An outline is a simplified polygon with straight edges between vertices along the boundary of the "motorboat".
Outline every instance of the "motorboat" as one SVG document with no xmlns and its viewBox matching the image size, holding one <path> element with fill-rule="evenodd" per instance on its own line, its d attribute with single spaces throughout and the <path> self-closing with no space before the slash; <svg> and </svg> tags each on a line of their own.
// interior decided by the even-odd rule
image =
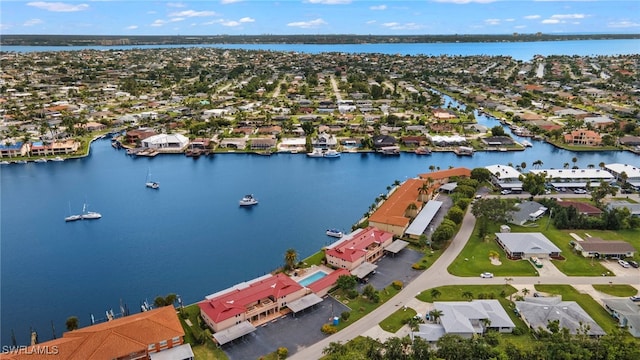
<svg viewBox="0 0 640 360">
<path fill-rule="evenodd" d="M 533 146 L 532 143 L 526 140 L 524 140 L 520 143 L 525 147 L 531 147 Z"/>
<path fill-rule="evenodd" d="M 62 157 L 58 156 L 54 158 L 50 161 L 61 162 L 65 160 Z"/>
<path fill-rule="evenodd" d="M 312 152 L 308 153 L 307 154 L 308 157 L 320 158 L 324 157 L 324 153 L 323 153 L 322 149 L 316 148 L 314 148 Z"/>
<path fill-rule="evenodd" d="M 342 231 L 335 229 L 327 229 L 326 231 L 326 235 L 333 237 L 340 238 L 344 235 Z"/>
<path fill-rule="evenodd" d="M 323 157 L 328 158 L 339 158 L 341 155 L 341 153 L 335 150 L 331 149 L 330 149 L 325 152 L 324 151 Z"/>
<path fill-rule="evenodd" d="M 41 158 L 37 159 L 33 162 L 40 163 L 46 163 L 47 161 L 47 159 L 45 158 Z"/>
<path fill-rule="evenodd" d="M 429 155 L 431 154 L 431 150 L 429 148 L 425 147 L 419 147 L 415 150 L 415 154 L 420 155 Z"/>
<path fill-rule="evenodd" d="M 8 165 L 11 164 L 7 161 L 0 161 L 0 165 Z"/>
<path fill-rule="evenodd" d="M 66 217 L 65 218 L 65 222 L 70 222 L 80 220 L 83 218 L 82 215 L 71 215 Z"/>
<path fill-rule="evenodd" d="M 19 160 L 14 163 L 18 164 L 27 164 L 27 161 L 25 160 Z"/>
<path fill-rule="evenodd" d="M 145 186 L 152 189 L 159 189 L 159 183 L 151 181 L 147 182 L 146 182 Z"/>
<path fill-rule="evenodd" d="M 258 200 L 254 198 L 252 194 L 247 194 L 239 201 L 239 205 L 242 206 L 250 206 L 258 204 Z"/>
</svg>

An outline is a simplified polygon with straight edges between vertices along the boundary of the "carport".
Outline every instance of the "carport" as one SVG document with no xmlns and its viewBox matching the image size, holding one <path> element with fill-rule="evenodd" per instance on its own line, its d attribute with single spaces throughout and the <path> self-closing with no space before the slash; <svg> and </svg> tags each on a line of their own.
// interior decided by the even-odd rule
<svg viewBox="0 0 640 360">
<path fill-rule="evenodd" d="M 312 306 L 322 302 L 324 300 L 317 295 L 313 293 L 305 296 L 299 299 L 287 304 L 287 307 L 295 314 Z"/>
<path fill-rule="evenodd" d="M 351 274 L 361 280 L 364 278 L 377 268 L 378 266 L 372 263 L 366 262 L 365 262 L 360 265 L 351 271 Z"/>
<path fill-rule="evenodd" d="M 403 249 L 410 244 L 406 241 L 402 240 L 396 240 L 384 250 L 395 255 Z"/>
<path fill-rule="evenodd" d="M 431 222 L 434 218 L 442 206 L 444 202 L 433 200 L 427 202 L 423 208 L 407 229 L 405 233 L 411 237 L 419 238 L 424 232 L 427 227 Z M 387 250 L 394 245 L 392 244 L 384 250 Z"/>
<path fill-rule="evenodd" d="M 252 332 L 257 329 L 248 321 L 243 321 L 243 322 L 221 331 L 214 333 L 213 336 L 219 346 L 221 346 L 227 343 L 239 338 Z"/>
</svg>

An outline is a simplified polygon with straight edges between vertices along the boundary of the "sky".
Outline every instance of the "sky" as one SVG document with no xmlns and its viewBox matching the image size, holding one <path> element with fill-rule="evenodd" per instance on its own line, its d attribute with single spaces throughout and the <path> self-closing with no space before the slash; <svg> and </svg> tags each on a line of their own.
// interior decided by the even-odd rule
<svg viewBox="0 0 640 360">
<path fill-rule="evenodd" d="M 560 33 L 572 34 L 595 33 L 640 33 L 640 1 L 636 0 L 438 0 L 388 1 L 374 0 L 212 0 L 178 1 L 136 0 L 131 1 L 103 0 L 65 1 L 33 1 L 1 0 L 0 5 L 0 34 L 127 35 L 244 35 L 338 34 L 383 35 L 501 34 Z"/>
</svg>

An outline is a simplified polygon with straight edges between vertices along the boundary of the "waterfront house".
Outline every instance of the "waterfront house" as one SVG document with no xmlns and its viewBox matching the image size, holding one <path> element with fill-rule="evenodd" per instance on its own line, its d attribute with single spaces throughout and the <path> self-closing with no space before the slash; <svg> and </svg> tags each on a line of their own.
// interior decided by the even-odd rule
<svg viewBox="0 0 640 360">
<path fill-rule="evenodd" d="M 634 136 L 627 135 L 623 136 L 618 139 L 618 143 L 625 146 L 640 146 L 640 136 Z"/>
<path fill-rule="evenodd" d="M 545 173 L 548 183 L 557 189 L 562 188 L 585 188 L 588 186 L 595 187 L 599 186 L 601 181 L 610 182 L 614 181 L 614 176 L 608 172 L 600 169 L 533 169 L 529 172 L 536 174 Z"/>
<path fill-rule="evenodd" d="M 76 153 L 75 152 L 79 150 L 80 144 L 77 140 L 69 139 L 64 141 L 56 141 L 51 143 L 45 144 L 41 142 L 33 143 L 31 146 L 31 155 L 36 156 L 59 155 Z"/>
<path fill-rule="evenodd" d="M 369 217 L 369 224 L 382 230 L 387 231 L 397 236 L 402 236 L 405 232 L 411 220 L 411 217 L 415 217 L 423 205 L 423 200 L 419 200 L 420 190 L 427 181 L 420 179 L 408 179 L 394 190 L 388 197 Z M 426 200 L 432 198 L 433 188 L 429 188 L 428 192 Z M 410 203 L 415 205 L 410 207 Z"/>
<path fill-rule="evenodd" d="M 605 169 L 611 173 L 620 184 L 625 181 L 636 189 L 640 189 L 640 167 L 632 165 L 626 164 L 616 163 L 605 165 Z M 624 172 L 625 176 L 622 175 Z"/>
<path fill-rule="evenodd" d="M 576 251 L 580 252 L 583 257 L 606 258 L 616 257 L 618 258 L 633 257 L 636 250 L 632 245 L 624 241 L 614 240 L 604 240 L 600 238 L 592 237 L 588 237 L 581 241 L 574 242 L 574 247 Z"/>
<path fill-rule="evenodd" d="M 383 256 L 384 252 L 383 250 L 393 242 L 393 234 L 376 228 L 372 226 L 365 228 L 345 236 L 340 240 L 329 246 L 325 250 L 325 256 L 328 265 L 338 269 L 342 268 L 351 271 L 366 263 L 372 264 Z"/>
<path fill-rule="evenodd" d="M 523 175 L 514 168 L 510 166 L 502 165 L 490 165 L 485 167 L 491 174 L 491 182 L 496 186 L 503 190 L 506 189 L 513 191 L 522 191 L 522 182 L 519 178 Z"/>
<path fill-rule="evenodd" d="M 337 139 L 334 135 L 323 132 L 324 133 L 320 133 L 317 137 L 312 140 L 312 144 L 314 148 L 328 149 L 332 149 L 336 147 L 338 143 Z"/>
<path fill-rule="evenodd" d="M 481 335 L 488 331 L 496 331 L 502 333 L 511 333 L 516 326 L 497 299 L 484 300 L 439 302 L 437 301 L 433 303 L 435 310 L 442 312 L 436 323 L 419 324 L 419 331 L 413 332 L 413 336 L 422 338 L 428 342 L 433 343 L 446 334 L 457 335 L 469 339 L 476 335 Z"/>
<path fill-rule="evenodd" d="M 137 144 L 144 139 L 145 139 L 157 134 L 154 130 L 146 128 L 142 128 L 140 129 L 128 130 L 126 133 L 125 138 L 126 142 L 130 144 Z"/>
<path fill-rule="evenodd" d="M 620 327 L 626 327 L 630 334 L 636 338 L 640 338 L 640 306 L 628 298 L 606 298 L 602 300 L 605 308 L 617 321 Z"/>
<path fill-rule="evenodd" d="M 189 139 L 183 135 L 179 134 L 159 134 L 143 139 L 141 143 L 143 148 L 153 149 L 162 152 L 183 152 L 187 147 L 189 143 Z"/>
<path fill-rule="evenodd" d="M 562 301 L 561 296 L 553 296 L 551 297 L 526 297 L 521 301 L 515 301 L 515 305 L 518 313 L 522 319 L 530 328 L 535 330 L 542 329 L 549 331 L 546 326 L 551 322 L 558 321 L 560 329 L 565 328 L 572 334 L 580 334 L 586 331 L 586 335 L 593 336 L 600 336 L 605 335 L 604 330 L 574 301 Z"/>
<path fill-rule="evenodd" d="M 250 146 L 252 150 L 264 150 L 275 149 L 277 141 L 276 139 L 270 138 L 252 138 L 251 140 L 251 144 Z"/>
<path fill-rule="evenodd" d="M 419 174 L 419 178 L 424 180 L 431 179 L 434 183 L 445 184 L 455 179 L 462 178 L 470 178 L 471 174 L 471 170 L 467 168 L 462 167 L 453 168 L 444 170 L 440 170 L 432 172 Z"/>
<path fill-rule="evenodd" d="M 520 259 L 533 257 L 537 257 L 542 259 L 551 258 L 559 258 L 561 250 L 541 233 L 495 233 L 497 242 L 505 252 L 510 259 Z"/>
<path fill-rule="evenodd" d="M 26 156 L 30 149 L 30 143 L 16 142 L 14 143 L 5 143 L 0 146 L 0 158 L 9 158 L 22 156 Z"/>
<path fill-rule="evenodd" d="M 396 140 L 393 136 L 387 135 L 377 135 L 372 138 L 373 144 L 375 149 L 379 149 L 384 147 L 395 146 L 397 142 Z"/>
<path fill-rule="evenodd" d="M 198 303 L 203 321 L 215 332 L 220 332 L 238 325 L 247 322 L 253 327 L 280 317 L 287 309 L 287 304 L 299 299 L 308 294 L 308 290 L 283 273 L 275 275 L 269 274 L 246 283 L 242 283 L 208 296 L 205 300 Z"/>
<path fill-rule="evenodd" d="M 42 359 L 71 360 L 80 359 L 89 360 L 131 359 L 142 360 L 167 359 L 192 360 L 194 355 L 189 344 L 184 343 L 184 332 L 173 305 L 159 308 L 66 332 L 60 338 L 30 346 L 22 351 L 0 355 L 1 360 L 31 360 Z M 56 353 L 43 354 L 38 351 L 48 350 Z"/>
<path fill-rule="evenodd" d="M 579 130 L 574 130 L 569 133 L 564 135 L 565 142 L 572 145 L 576 145 L 597 146 L 601 145 L 602 140 L 600 134 L 594 131 L 590 130 L 582 129 L 577 129 Z"/>
</svg>

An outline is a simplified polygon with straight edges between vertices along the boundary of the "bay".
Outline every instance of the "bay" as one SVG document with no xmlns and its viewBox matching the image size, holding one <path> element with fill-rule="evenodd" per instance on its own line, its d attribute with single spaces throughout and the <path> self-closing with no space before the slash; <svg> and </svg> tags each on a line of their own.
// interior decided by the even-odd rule
<svg viewBox="0 0 640 360">
<path fill-rule="evenodd" d="M 117 312 L 121 301 L 133 312 L 137 312 L 141 301 L 174 292 L 181 295 L 185 303 L 196 302 L 211 293 L 264 274 L 280 266 L 287 248 L 295 248 L 303 259 L 332 241 L 324 233 L 330 226 L 347 230 L 362 217 L 377 196 L 394 183 L 428 171 L 431 165 L 445 169 L 451 166 L 473 167 L 544 160 L 544 167 L 561 167 L 575 156 L 579 165 L 618 162 L 640 164 L 640 157 L 628 152 L 574 152 L 558 149 L 542 142 L 534 142 L 534 147 L 523 152 L 497 152 L 479 153 L 472 157 L 458 157 L 451 153 L 436 153 L 427 157 L 404 152 L 400 157 L 384 157 L 373 154 L 345 154 L 338 160 L 312 159 L 300 154 L 279 154 L 268 157 L 246 154 L 223 154 L 196 160 L 179 155 L 161 155 L 154 158 L 134 158 L 112 148 L 108 140 L 94 142 L 89 157 L 62 162 L 32 163 L 0 167 L 1 207 L 2 344 L 10 344 L 12 328 L 20 344 L 26 344 L 31 326 L 38 331 L 41 341 L 52 337 L 51 320 L 60 336 L 67 316 L 79 316 L 81 326 L 88 326 L 91 313 L 99 320 L 109 308 Z M 63 219 L 70 211 L 78 213 L 85 201 L 91 210 L 103 213 L 100 220 L 65 223 Z M 253 208 L 238 207 L 238 201 L 246 193 L 253 193 L 261 202 Z M 145 188 L 144 183 L 148 170 L 161 185 L 159 191 Z M 491 126 L 495 120 L 479 116 L 479 122 Z"/>
<path fill-rule="evenodd" d="M 548 56 L 553 55 L 570 55 L 587 56 L 610 55 L 623 55 L 636 54 L 640 52 L 640 39 L 612 39 L 610 40 L 581 40 L 559 41 L 475 43 L 422 43 L 346 44 L 209 44 L 167 45 L 90 46 L 3 46 L 1 51 L 28 52 L 55 51 L 73 51 L 89 49 L 102 51 L 161 48 L 192 48 L 190 47 L 275 51 L 312 53 L 311 54 L 332 52 L 345 53 L 377 53 L 391 55 L 397 54 L 404 55 L 419 55 L 438 56 L 442 55 L 459 56 L 485 55 L 490 56 L 510 56 L 517 60 L 530 61 L 536 55 Z"/>
</svg>

